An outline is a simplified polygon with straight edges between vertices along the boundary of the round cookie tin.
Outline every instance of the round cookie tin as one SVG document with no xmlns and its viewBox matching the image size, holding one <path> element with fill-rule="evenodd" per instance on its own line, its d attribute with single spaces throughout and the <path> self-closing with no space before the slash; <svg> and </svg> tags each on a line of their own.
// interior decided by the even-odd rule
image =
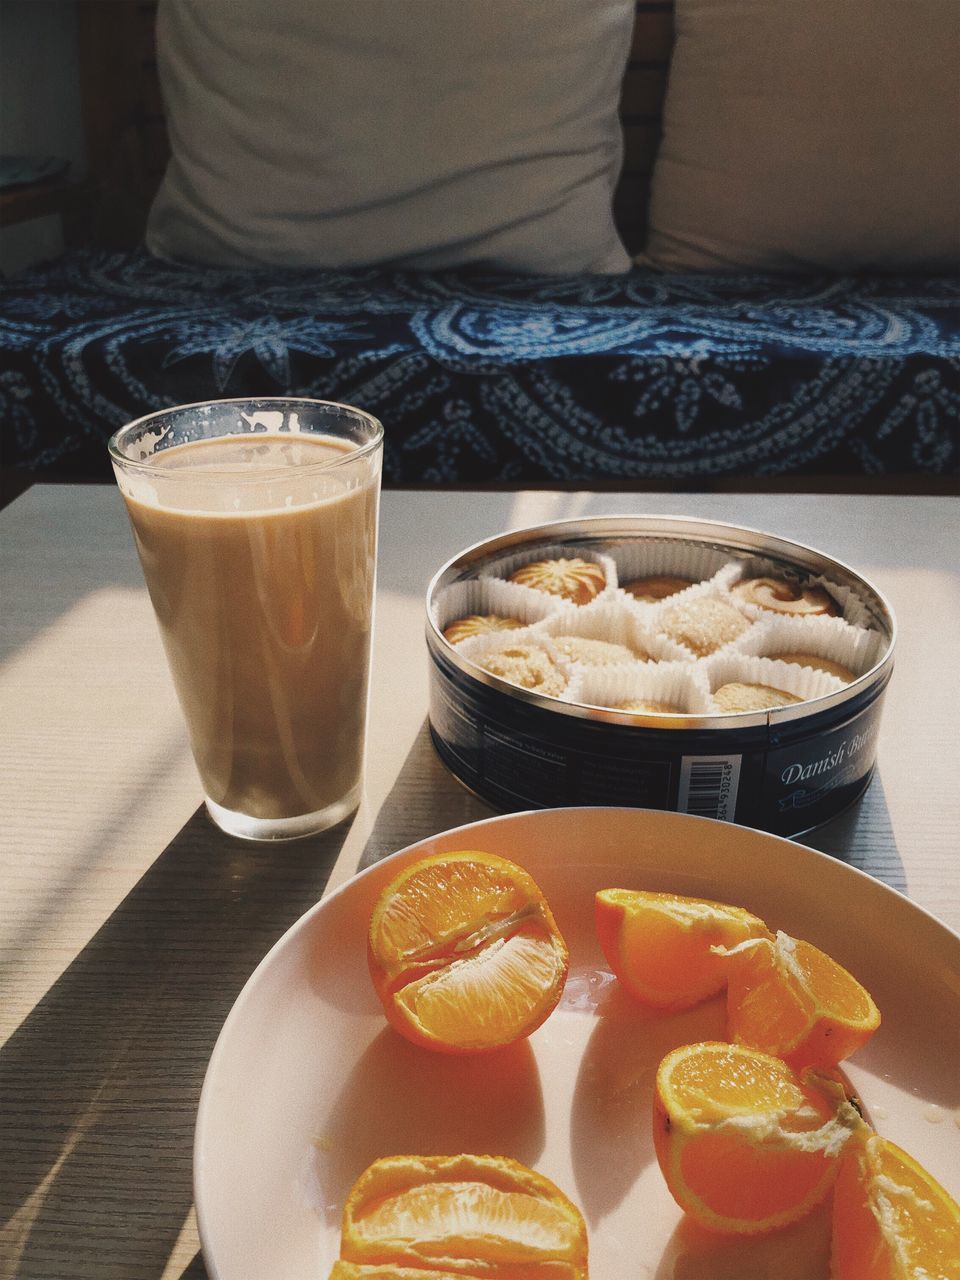
<svg viewBox="0 0 960 1280">
<path fill-rule="evenodd" d="M 829 820 L 863 794 L 873 773 L 883 695 L 892 671 L 896 626 L 891 607 L 876 588 L 847 565 L 806 546 L 758 530 L 691 518 L 623 515 L 566 520 L 510 532 L 467 548 L 438 570 L 428 589 L 426 637 L 430 661 L 430 731 L 437 753 L 453 774 L 479 796 L 503 811 L 575 805 L 617 805 L 666 809 L 718 818 L 788 836 L 800 834 Z M 518 567 L 559 557 L 584 559 L 602 567 L 605 585 L 595 599 L 580 605 L 508 580 Z M 746 622 L 731 639 L 723 634 L 710 654 L 695 653 L 666 624 L 676 622 L 675 603 L 689 603 L 706 597 L 736 607 Z M 516 654 L 517 645 L 543 647 L 562 673 L 563 691 L 555 697 L 515 684 L 485 669 L 491 653 Z M 750 601 L 746 581 L 771 576 L 828 596 L 833 617 L 782 618 Z M 598 670 L 563 653 L 571 635 L 631 644 L 644 660 Z M 749 711 L 723 712 L 712 698 L 718 687 L 735 681 L 788 691 L 789 704 Z M 451 643 L 442 632 L 454 619 L 487 611 L 513 617 L 513 629 Z M 644 604 L 624 591 L 622 583 L 645 572 L 689 580 L 682 594 Z M 799 648 L 839 662 L 846 678 L 778 658 Z M 625 694 L 667 710 L 624 711 Z"/>
</svg>

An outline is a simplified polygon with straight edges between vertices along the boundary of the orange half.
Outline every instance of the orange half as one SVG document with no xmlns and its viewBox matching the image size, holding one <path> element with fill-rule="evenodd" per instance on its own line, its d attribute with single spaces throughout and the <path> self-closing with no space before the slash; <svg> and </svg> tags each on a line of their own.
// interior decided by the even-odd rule
<svg viewBox="0 0 960 1280">
<path fill-rule="evenodd" d="M 733 947 L 747 939 L 769 934 L 763 921 L 742 908 L 709 900 L 667 893 L 609 888 L 596 894 L 595 916 L 598 939 L 612 971 L 634 998 L 654 1007 L 673 1010 L 689 1007 L 722 991 L 727 982 L 727 967 L 722 956 L 713 951 L 714 946 Z"/>
<path fill-rule="evenodd" d="M 334 1272 L 335 1277 L 388 1277 L 408 1280 L 407 1267 L 412 1276 L 482 1277 L 486 1280 L 587 1280 L 587 1236 L 582 1214 L 552 1181 L 514 1160 L 499 1156 L 456 1155 L 452 1156 L 394 1156 L 375 1161 L 357 1180 L 345 1203 L 342 1220 L 341 1263 L 377 1269 Z"/>
<path fill-rule="evenodd" d="M 874 1134 L 865 1135 L 850 1144 L 842 1157 L 834 1194 L 832 1243 L 832 1275 L 834 1280 L 956 1280 L 960 1275 L 960 1207 L 939 1183 L 910 1156 L 894 1144 Z"/>
<path fill-rule="evenodd" d="M 863 1045 L 880 1025 L 880 1013 L 870 994 L 849 972 L 827 954 L 804 941 L 778 931 L 775 939 L 754 939 L 728 953 L 727 1032 L 729 1039 L 779 1056 L 798 1069 L 811 1066 L 823 1069 L 838 1064 Z"/>
<path fill-rule="evenodd" d="M 568 950 L 539 887 L 526 871 L 504 858 L 477 850 L 427 856 L 404 869 L 382 892 L 372 913 L 368 939 L 368 960 L 375 989 L 391 1024 L 412 1042 L 444 1052 L 465 1053 L 485 1051 L 513 1043 L 534 1031 L 554 1009 L 562 993 L 569 964 Z"/>
<path fill-rule="evenodd" d="M 773 1230 L 798 1220 L 826 1197 L 835 1178 L 838 1157 L 850 1135 L 863 1123 L 836 1082 L 808 1074 L 802 1078 L 780 1059 L 761 1052 L 719 1041 L 682 1046 L 666 1055 L 657 1071 L 654 1102 L 654 1147 L 667 1184 L 678 1205 L 705 1227 L 729 1234 L 754 1234 Z"/>
</svg>

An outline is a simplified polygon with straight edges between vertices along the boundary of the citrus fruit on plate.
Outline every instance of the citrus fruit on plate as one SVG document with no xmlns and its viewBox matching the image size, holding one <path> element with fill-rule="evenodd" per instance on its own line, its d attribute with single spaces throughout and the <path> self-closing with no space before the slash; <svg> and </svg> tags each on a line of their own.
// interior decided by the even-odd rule
<svg viewBox="0 0 960 1280">
<path fill-rule="evenodd" d="M 451 1156 L 397 1156 L 377 1159 L 359 1177 L 347 1197 L 342 1216 L 341 1261 L 366 1267 L 415 1268 L 401 1276 L 446 1274 L 457 1277 L 481 1277 L 485 1280 L 587 1280 L 587 1233 L 581 1212 L 553 1182 L 517 1161 L 506 1157 L 459 1154 Z M 357 1275 L 398 1274 L 373 1270 Z"/>
<path fill-rule="evenodd" d="M 721 1235 L 698 1227 L 671 1196 L 654 1154 L 651 1116 L 654 1075 L 663 1056 L 683 1043 L 724 1039 L 725 1010 L 720 996 L 678 1013 L 661 1013 L 632 999 L 613 975 L 597 940 L 594 895 L 614 885 L 738 904 L 837 958 L 869 990 L 884 1014 L 882 1027 L 843 1067 L 879 1132 L 918 1158 L 954 1199 L 960 1191 L 957 1162 L 960 1042 L 960 938 L 885 884 L 799 844 L 728 824 L 668 813 L 626 809 L 568 809 L 500 816 L 433 836 L 354 875 L 295 923 L 260 963 L 234 1004 L 210 1060 L 197 1119 L 194 1186 L 202 1246 L 211 1280 L 325 1280 L 340 1255 L 341 1211 L 358 1176 L 382 1155 L 490 1153 L 512 1158 L 550 1179 L 582 1211 L 590 1234 L 590 1280 L 682 1275 L 687 1280 L 829 1280 L 829 1199 L 794 1226 L 760 1235 Z M 426 856 L 479 849 L 519 865 L 539 886 L 569 949 L 569 972 L 559 1003 L 533 1034 L 489 1055 L 432 1053 L 398 1035 L 386 1021 L 366 964 L 367 937 L 374 906 L 391 880 Z"/>
<path fill-rule="evenodd" d="M 835 1081 L 799 1075 L 780 1059 L 756 1050 L 720 1042 L 684 1044 L 666 1055 L 657 1070 L 654 1105 L 654 1142 L 661 1169 L 676 1202 L 702 1225 L 721 1232 L 749 1235 L 774 1230 L 800 1220 L 827 1196 L 836 1175 L 838 1158 L 850 1135 L 864 1123 Z"/>
<path fill-rule="evenodd" d="M 870 994 L 844 967 L 817 947 L 779 931 L 774 939 L 758 937 L 732 949 L 728 956 L 727 1033 L 730 1039 L 774 1053 L 798 1069 L 808 1066 L 825 1067 L 836 1065 L 861 1048 L 880 1025 L 880 1013 Z"/>
<path fill-rule="evenodd" d="M 841 1160 L 833 1201 L 832 1280 L 953 1280 L 960 1275 L 960 1207 L 947 1191 L 912 1157 L 882 1136 L 865 1134 L 850 1143 Z"/>
<path fill-rule="evenodd" d="M 544 897 L 531 875 L 509 860 L 483 851 L 456 851 L 427 857 L 403 869 L 383 890 L 373 909 L 368 937 L 368 962 L 376 991 L 390 1023 L 412 1042 L 439 1051 L 458 1053 L 485 1051 L 514 1043 L 534 1031 L 558 1004 L 568 970 L 568 951 Z"/>
<path fill-rule="evenodd" d="M 723 958 L 712 949 L 719 946 L 731 948 L 747 939 L 768 934 L 764 922 L 741 907 L 672 893 L 609 888 L 596 893 L 595 912 L 598 939 L 613 972 L 633 997 L 656 1008 L 685 1009 L 720 992 L 726 986 L 728 967 Z"/>
</svg>

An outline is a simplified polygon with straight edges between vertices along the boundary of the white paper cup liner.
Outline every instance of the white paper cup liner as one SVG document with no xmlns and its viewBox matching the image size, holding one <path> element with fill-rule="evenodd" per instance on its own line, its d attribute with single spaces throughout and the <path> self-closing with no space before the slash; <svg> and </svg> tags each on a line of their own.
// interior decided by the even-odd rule
<svg viewBox="0 0 960 1280">
<path fill-rule="evenodd" d="M 564 690 L 560 693 L 546 696 L 568 698 L 571 682 L 575 672 L 573 666 L 555 649 L 549 636 L 532 628 L 524 628 L 518 630 L 494 632 L 469 638 L 456 646 L 456 651 L 480 668 L 489 655 L 511 648 L 530 646 L 543 649 L 564 678 Z M 538 693 L 538 689 L 527 689 L 532 693 Z M 508 684 L 513 683 L 500 676 Z M 525 688 L 519 684 L 516 688 Z"/>
<path fill-rule="evenodd" d="M 754 623 L 754 619 L 729 592 L 712 579 L 699 584 L 676 596 L 665 599 L 647 619 L 646 624 L 652 632 L 695 660 L 701 661 L 705 660 L 703 655 L 699 655 L 672 635 L 663 630 L 664 616 L 677 605 L 684 605 L 701 598 L 711 598 L 720 601 L 736 610 L 748 623 L 747 630 L 734 637 L 715 650 L 713 656 L 731 649 L 740 642 Z"/>
<path fill-rule="evenodd" d="M 539 629 L 552 636 L 574 635 L 621 644 L 636 651 L 648 661 L 692 661 L 693 655 L 681 646 L 645 626 L 635 611 L 626 606 L 622 597 L 600 597 L 591 604 L 572 611 L 555 612 L 541 623 Z"/>
<path fill-rule="evenodd" d="M 803 701 L 837 692 L 847 687 L 844 682 L 833 676 L 818 670 L 764 658 L 729 651 L 704 660 L 703 664 L 711 692 L 729 683 L 760 684 L 792 694 Z M 730 714 L 722 709 L 713 706 L 717 714 Z"/>
<path fill-rule="evenodd" d="M 577 546 L 547 543 L 527 547 L 522 551 L 501 558 L 484 568 L 482 577 L 508 580 L 511 574 L 524 565 L 541 560 L 566 559 L 581 559 L 598 564 L 603 570 L 606 582 L 605 593 L 616 589 L 617 584 L 616 565 L 610 556 Z M 536 589 L 517 584 L 507 584 L 528 591 Z M 561 603 L 572 604 L 561 597 L 552 597 Z M 550 594 L 543 592 L 535 592 L 539 595 Z"/>
<path fill-rule="evenodd" d="M 477 662 L 477 654 L 481 657 L 486 653 L 492 651 L 492 640 L 502 640 L 500 647 L 521 644 L 532 644 L 547 648 L 544 640 L 533 627 L 526 626 L 520 628 L 484 633 L 466 638 L 453 646 L 457 653 L 471 661 Z M 548 651 L 552 657 L 557 656 L 551 645 Z"/>
<path fill-rule="evenodd" d="M 838 617 L 779 617 L 771 615 L 755 624 L 734 647 L 740 653 L 776 660 L 781 653 L 804 654 L 838 663 L 859 676 L 869 670 L 879 659 L 885 643 L 880 633 L 853 626 Z"/>
<path fill-rule="evenodd" d="M 828 591 L 842 608 L 842 619 L 852 626 L 869 629 L 873 626 L 873 619 L 863 599 L 855 589 L 841 585 L 822 575 L 817 575 L 811 579 L 809 585 L 821 586 Z"/>
<path fill-rule="evenodd" d="M 539 621 L 557 611 L 560 606 L 570 603 L 542 592 L 536 592 L 517 584 L 505 582 L 498 579 L 476 578 L 453 583 L 438 594 L 434 603 L 434 620 L 441 631 L 458 619 L 473 615 L 495 614 L 507 618 L 516 618 L 526 626 Z"/>
<path fill-rule="evenodd" d="M 704 672 L 690 663 L 661 663 L 642 667 L 594 668 L 583 672 L 577 687 L 578 700 L 590 705 L 618 711 L 622 703 L 633 700 L 643 700 L 678 708 L 678 712 L 668 712 L 664 714 L 706 715 L 713 711 L 709 688 Z"/>
<path fill-rule="evenodd" d="M 842 585 L 823 575 L 815 575 L 796 570 L 791 572 L 781 564 L 758 557 L 752 557 L 739 562 L 739 572 L 733 575 L 727 585 L 731 586 L 742 580 L 758 577 L 769 577 L 785 579 L 801 588 L 812 587 L 821 587 L 832 597 L 840 609 L 842 619 L 852 625 L 870 629 L 872 619 L 863 598 L 853 589 Z M 753 617 L 768 617 L 775 612 L 741 601 L 742 608 Z"/>
<path fill-rule="evenodd" d="M 610 549 L 610 556 L 615 560 L 618 584 L 650 576 L 672 576 L 689 579 L 694 585 L 711 579 L 730 559 L 729 553 L 713 548 L 671 539 L 642 538 L 636 541 L 620 543 Z"/>
<path fill-rule="evenodd" d="M 722 567 L 717 571 L 712 580 L 717 587 L 727 591 L 731 585 L 743 576 L 743 564 L 741 560 L 728 558 Z"/>
<path fill-rule="evenodd" d="M 689 715 L 727 714 L 713 702 L 712 690 L 732 681 L 769 685 L 805 701 L 845 689 L 845 681 L 815 668 L 779 661 L 776 653 L 806 654 L 836 662 L 860 677 L 881 658 L 886 641 L 882 632 L 872 628 L 870 611 L 857 592 L 821 576 L 785 571 L 782 565 L 759 556 L 737 557 L 727 552 L 668 539 L 639 538 L 635 544 L 617 544 L 606 554 L 561 543 L 543 543 L 501 558 L 477 577 L 450 584 L 433 601 L 434 620 L 441 631 L 458 618 L 485 613 L 518 619 L 521 628 L 472 636 L 454 646 L 461 655 L 479 666 L 487 654 L 512 646 L 534 644 L 544 649 L 565 681 L 559 700 L 615 710 L 620 703 L 635 699 L 672 705 Z M 748 623 L 747 630 L 703 658 L 661 629 L 662 616 L 677 605 L 703 597 L 716 599 L 732 606 Z M 595 599 L 583 606 L 506 579 L 517 567 L 538 560 L 580 557 L 601 565 L 608 585 Z M 729 590 L 741 577 L 785 577 L 801 586 L 823 586 L 843 610 L 843 617 L 781 615 L 743 601 Z M 556 637 L 571 635 L 622 645 L 648 658 L 600 667 L 567 658 L 554 644 Z M 621 590 L 618 583 L 653 574 L 697 579 L 691 587 L 657 603 L 641 603 Z"/>
</svg>

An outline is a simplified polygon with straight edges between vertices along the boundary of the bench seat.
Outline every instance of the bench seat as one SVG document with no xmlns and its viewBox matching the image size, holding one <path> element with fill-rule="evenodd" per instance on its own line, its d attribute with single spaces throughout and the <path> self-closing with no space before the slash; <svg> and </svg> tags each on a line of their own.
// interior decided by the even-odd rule
<svg viewBox="0 0 960 1280">
<path fill-rule="evenodd" d="M 216 397 L 294 395 L 349 401 L 377 415 L 386 426 L 385 481 L 396 485 L 677 483 L 678 487 L 737 477 L 956 474 L 960 417 L 960 281 L 945 279 L 664 275 L 636 269 L 625 277 L 521 278 L 469 271 L 419 275 L 378 270 L 277 272 L 198 268 L 158 261 L 141 248 L 130 252 L 74 251 L 0 285 L 0 444 L 4 465 L 45 478 L 106 478 L 105 441 L 119 424 L 160 407 Z"/>
</svg>

